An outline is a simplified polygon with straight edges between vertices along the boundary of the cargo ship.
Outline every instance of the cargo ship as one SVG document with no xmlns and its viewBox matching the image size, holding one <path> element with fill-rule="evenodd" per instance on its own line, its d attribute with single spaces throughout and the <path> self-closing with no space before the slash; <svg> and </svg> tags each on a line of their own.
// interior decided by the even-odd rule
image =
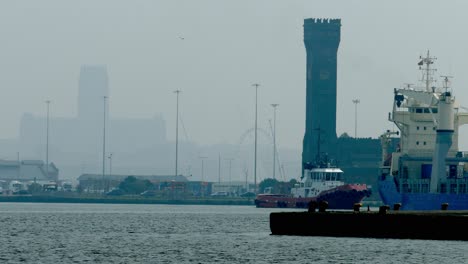
<svg viewBox="0 0 468 264">
<path fill-rule="evenodd" d="M 440 210 L 442 204 L 448 204 L 448 210 L 468 210 L 468 154 L 458 150 L 459 127 L 468 123 L 468 116 L 467 109 L 460 106 L 453 95 L 453 91 L 450 85 L 450 76 L 443 76 L 443 87 L 436 87 L 433 66 L 435 58 L 430 56 L 429 50 L 426 57 L 420 57 L 418 65 L 422 72 L 421 87 L 408 86 L 394 90 L 393 109 L 388 117 L 389 121 L 394 123 L 399 130 L 386 132 L 380 137 L 382 145 L 382 161 L 378 183 L 378 190 L 383 202 L 389 206 L 400 202 L 402 210 Z M 398 142 L 390 152 L 389 150 L 393 142 Z"/>
<path fill-rule="evenodd" d="M 255 203 L 256 207 L 263 208 L 308 208 L 310 202 L 314 201 L 316 202 L 327 201 L 329 209 L 352 209 L 355 203 L 360 203 L 365 197 L 369 197 L 371 193 L 371 188 L 365 184 L 346 184 L 344 181 L 344 172 L 339 168 L 334 166 L 329 162 L 321 162 L 316 165 L 305 164 L 304 169 L 304 174 L 301 178 L 301 181 L 294 186 L 291 190 L 291 194 L 260 194 L 256 196 Z"/>
</svg>

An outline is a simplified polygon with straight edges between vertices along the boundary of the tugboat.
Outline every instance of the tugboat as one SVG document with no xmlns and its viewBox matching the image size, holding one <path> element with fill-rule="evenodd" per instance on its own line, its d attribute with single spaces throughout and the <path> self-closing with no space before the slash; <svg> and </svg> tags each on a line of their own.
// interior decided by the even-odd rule
<svg viewBox="0 0 468 264">
<path fill-rule="evenodd" d="M 308 163 L 304 164 L 304 175 L 301 177 L 300 182 L 293 187 L 290 195 L 278 194 L 258 194 L 254 202 L 257 208 L 308 208 L 311 202 L 318 202 L 327 201 L 329 209 L 352 209 L 355 203 L 359 203 L 366 197 L 371 196 L 371 188 L 365 184 L 347 184 L 344 182 L 343 171 L 333 164 L 332 160 L 329 160 L 326 155 L 321 155 L 320 148 L 320 132 L 318 137 L 316 161 L 314 165 Z"/>
<path fill-rule="evenodd" d="M 401 210 L 440 210 L 443 203 L 450 210 L 468 210 L 468 154 L 458 150 L 458 130 L 461 125 L 468 124 L 468 113 L 462 111 L 463 107 L 459 106 L 449 85 L 449 76 L 441 76 L 444 78 L 443 87 L 435 87 L 433 75 L 436 70 L 431 68 L 436 58 L 430 57 L 428 50 L 426 57 L 421 57 L 418 64 L 423 76 L 422 81 L 423 87 L 419 88 L 409 86 L 394 90 L 393 110 L 389 115 L 389 120 L 395 124 L 400 131 L 388 131 L 381 136 L 382 148 L 382 163 L 378 183 L 378 189 L 383 202 L 388 205 L 401 204 Z M 388 153 L 390 143 L 395 141 L 395 135 L 400 135 L 399 143 L 394 152 Z"/>
<path fill-rule="evenodd" d="M 310 202 L 314 201 L 316 202 L 327 201 L 329 209 L 352 209 L 355 203 L 360 203 L 365 197 L 369 197 L 371 193 L 371 189 L 365 184 L 346 184 L 343 180 L 343 170 L 333 166 L 328 162 L 323 162 L 318 165 L 313 166 L 306 164 L 304 171 L 304 175 L 301 179 L 301 182 L 295 185 L 291 190 L 291 195 L 273 194 L 260 194 L 256 196 L 255 203 L 256 207 L 267 208 L 308 208 Z"/>
</svg>

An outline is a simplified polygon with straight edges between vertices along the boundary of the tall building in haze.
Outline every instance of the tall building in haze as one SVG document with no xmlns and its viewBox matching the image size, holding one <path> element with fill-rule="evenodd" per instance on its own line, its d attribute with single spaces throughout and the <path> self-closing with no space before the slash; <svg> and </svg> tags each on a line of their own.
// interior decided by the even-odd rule
<svg viewBox="0 0 468 264">
<path fill-rule="evenodd" d="M 107 70 L 106 66 L 102 65 L 85 65 L 81 67 L 79 79 L 78 102 L 78 119 L 92 121 L 90 120 L 96 121 L 100 120 L 102 123 L 102 115 L 98 115 L 98 113 L 103 113 L 103 96 L 109 97 L 109 84 Z M 106 108 L 106 112 L 109 113 L 107 104 Z"/>
<path fill-rule="evenodd" d="M 80 70 L 78 81 L 77 117 L 63 118 L 54 108 L 53 94 L 52 96 L 49 136 L 49 157 L 60 169 L 60 177 L 75 178 L 83 172 L 94 173 L 99 171 L 102 166 L 102 147 L 103 141 L 104 107 L 106 107 L 106 154 L 113 152 L 121 160 L 118 165 L 128 167 L 145 166 L 150 168 L 155 166 L 156 158 L 152 158 L 152 163 L 142 164 L 145 157 L 152 153 L 162 149 L 162 145 L 167 144 L 166 137 L 166 125 L 162 115 L 158 114 L 151 118 L 113 118 L 111 112 L 112 99 L 109 94 L 109 79 L 106 66 L 102 65 L 83 65 Z M 19 140 L 21 157 L 26 159 L 45 160 L 46 134 L 46 120 L 45 112 L 41 116 L 30 113 L 25 113 L 20 122 L 20 131 Z M 104 95 L 108 97 L 107 104 L 104 105 Z M 165 160 L 158 159 L 162 162 L 169 163 Z"/>
</svg>

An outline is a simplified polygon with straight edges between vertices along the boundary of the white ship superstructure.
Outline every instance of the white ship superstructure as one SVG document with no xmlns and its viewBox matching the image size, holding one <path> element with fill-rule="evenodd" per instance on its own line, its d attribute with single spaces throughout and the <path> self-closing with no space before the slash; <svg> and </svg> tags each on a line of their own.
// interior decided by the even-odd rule
<svg viewBox="0 0 468 264">
<path fill-rule="evenodd" d="M 329 167 L 325 168 L 316 168 L 308 169 L 304 170 L 304 176 L 302 181 L 294 186 L 291 190 L 291 194 L 295 197 L 315 197 L 322 192 L 345 184 L 343 180 L 343 171 L 338 168 Z"/>
<path fill-rule="evenodd" d="M 464 208 L 465 202 L 458 198 L 449 195 L 468 194 L 468 155 L 460 151 L 458 145 L 459 127 L 468 123 L 468 115 L 458 103 L 450 86 L 450 76 L 443 76 L 443 87 L 437 87 L 433 77 L 436 70 L 431 68 L 435 58 L 431 57 L 428 52 L 426 57 L 422 58 L 418 64 L 423 73 L 422 86 L 418 87 L 407 85 L 403 88 L 394 89 L 394 98 L 393 109 L 388 118 L 392 122 L 399 128 L 398 132 L 388 131 L 381 136 L 383 154 L 379 190 L 384 202 L 390 201 L 403 204 L 406 209 L 425 209 L 440 208 L 441 201 L 450 202 L 458 208 Z M 400 140 L 395 152 L 389 154 L 387 151 L 391 137 L 396 134 L 400 136 Z M 422 196 L 429 193 L 435 196 Z"/>
</svg>

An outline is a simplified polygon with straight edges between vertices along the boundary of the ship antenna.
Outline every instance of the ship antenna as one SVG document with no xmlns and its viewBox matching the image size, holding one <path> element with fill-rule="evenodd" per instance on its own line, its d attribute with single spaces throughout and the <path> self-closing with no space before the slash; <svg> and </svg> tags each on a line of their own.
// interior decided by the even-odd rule
<svg viewBox="0 0 468 264">
<path fill-rule="evenodd" d="M 450 83 L 449 78 L 453 78 L 453 76 L 439 76 L 443 78 L 444 78 L 443 85 L 443 87 L 447 93 L 449 86 Z"/>
<path fill-rule="evenodd" d="M 430 57 L 430 54 L 428 49 L 426 57 L 424 57 L 424 58 L 420 56 L 420 62 L 418 63 L 419 69 L 423 71 L 423 76 L 421 81 L 424 83 L 426 87 L 426 91 L 431 92 L 430 86 L 431 82 L 432 82 L 436 81 L 432 78 L 432 73 L 436 71 L 436 69 L 431 69 L 430 65 L 434 63 L 434 61 L 438 58 L 434 57 Z"/>
</svg>

